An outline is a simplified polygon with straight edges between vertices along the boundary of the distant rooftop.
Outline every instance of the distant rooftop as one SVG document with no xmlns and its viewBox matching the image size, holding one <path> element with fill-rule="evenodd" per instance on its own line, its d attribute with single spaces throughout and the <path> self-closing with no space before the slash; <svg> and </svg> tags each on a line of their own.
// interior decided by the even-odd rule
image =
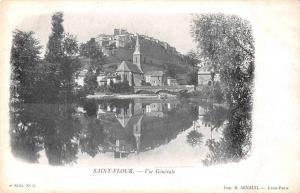
<svg viewBox="0 0 300 193">
<path fill-rule="evenodd" d="M 159 76 L 163 76 L 164 72 L 162 71 L 149 71 L 145 73 L 146 75 Z"/>
<path fill-rule="evenodd" d="M 138 66 L 128 61 L 123 61 L 117 69 L 116 72 L 121 72 L 119 71 L 128 72 L 143 73 L 138 67 Z"/>
</svg>

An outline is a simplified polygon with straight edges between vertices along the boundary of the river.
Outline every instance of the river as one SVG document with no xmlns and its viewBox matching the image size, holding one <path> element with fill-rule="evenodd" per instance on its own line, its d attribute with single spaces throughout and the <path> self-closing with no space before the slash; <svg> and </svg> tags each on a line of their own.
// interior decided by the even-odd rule
<svg viewBox="0 0 300 193">
<path fill-rule="evenodd" d="M 17 158 L 31 163 L 57 165 L 83 165 L 92 166 L 118 164 L 137 164 L 163 166 L 192 166 L 196 164 L 202 164 L 209 165 L 222 159 L 227 152 L 220 155 L 219 151 L 225 148 L 224 137 L 224 130 L 228 124 L 228 110 L 225 106 L 204 102 L 193 102 L 174 98 L 169 100 L 153 99 L 127 99 L 87 100 L 73 104 L 26 104 L 14 105 L 11 109 L 11 126 L 10 130 L 12 153 Z"/>
</svg>

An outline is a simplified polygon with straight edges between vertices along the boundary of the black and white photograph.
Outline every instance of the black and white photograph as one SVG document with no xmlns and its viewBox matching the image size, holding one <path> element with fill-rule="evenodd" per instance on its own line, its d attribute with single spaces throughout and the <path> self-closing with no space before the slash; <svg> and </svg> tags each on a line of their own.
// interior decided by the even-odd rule
<svg viewBox="0 0 300 193">
<path fill-rule="evenodd" d="M 215 8 L 208 3 L 181 3 L 161 3 L 107 2 L 98 2 L 83 4 L 79 2 L 49 3 L 49 7 L 15 1 L 5 6 L 15 14 L 5 36 L 10 38 L 6 45 L 7 77 L 7 122 L 5 151 L 9 160 L 6 172 L 12 175 L 2 175 L 5 181 L 3 189 L 9 192 L 66 192 L 71 191 L 124 192 L 146 192 L 149 184 L 153 185 L 153 192 L 246 192 L 298 192 L 300 187 L 295 173 L 290 173 L 300 166 L 291 164 L 285 175 L 281 169 L 273 171 L 283 178 L 272 181 L 265 174 L 259 175 L 260 170 L 279 167 L 283 163 L 279 160 L 274 164 L 262 163 L 262 157 L 275 158 L 280 155 L 276 143 L 289 143 L 299 140 L 299 126 L 292 117 L 297 114 L 289 104 L 298 99 L 294 106 L 299 108 L 299 93 L 289 94 L 289 83 L 296 78 L 296 64 L 291 56 L 298 56 L 294 52 L 299 44 L 291 46 L 289 39 L 283 43 L 278 34 L 267 27 L 257 30 L 257 26 L 263 26 L 270 16 L 266 14 L 265 20 L 254 20 L 264 9 L 251 12 L 256 7 L 248 3 L 238 11 L 231 11 L 230 3 L 225 3 L 224 11 L 220 11 L 222 3 Z M 274 5 L 275 13 L 291 9 L 293 2 L 286 8 L 279 3 Z M 296 156 L 288 160 L 299 162 L 299 154 L 282 155 L 281 159 Z M 19 5 L 28 6 L 37 12 L 18 11 Z M 291 13 L 292 23 L 277 22 L 291 27 L 297 20 Z M 283 61 L 290 62 L 284 58 L 290 58 L 292 64 L 281 67 Z M 272 57 L 272 65 L 264 64 L 268 57 Z M 288 53 L 281 45 L 295 49 Z M 267 152 L 268 147 L 274 147 L 274 152 Z M 173 6 L 173 11 L 167 10 L 167 5 Z M 289 34 L 296 34 L 294 27 Z M 290 129 L 292 138 L 287 137 Z M 162 9 L 153 11 L 155 6 Z M 285 21 L 290 17 L 286 16 L 281 21 Z M 300 149 L 288 149 L 295 152 Z"/>
<path fill-rule="evenodd" d="M 250 23 L 237 16 L 221 14 L 209 14 L 193 15 L 189 34 L 196 45 L 194 49 L 192 44 L 181 49 L 192 48 L 183 54 L 169 43 L 138 31 L 129 31 L 125 28 L 114 28 L 115 24 L 111 21 L 111 28 L 105 26 L 110 33 L 97 32 L 94 37 L 87 37 L 88 41 L 80 42 L 77 37 L 85 35 L 68 33 L 64 26 L 68 21 L 63 12 L 56 12 L 51 15 L 51 28 L 43 56 L 43 47 L 34 31 L 24 31 L 17 28 L 13 33 L 13 42 L 11 52 L 12 82 L 11 87 L 11 125 L 10 132 L 12 152 L 16 157 L 32 163 L 46 163 L 53 165 L 80 164 L 88 160 L 98 163 L 104 161 L 113 161 L 117 158 L 142 162 L 155 159 L 159 164 L 169 159 L 168 166 L 176 164 L 175 158 L 188 165 L 199 163 L 209 165 L 241 160 L 249 156 L 251 148 L 251 133 L 252 123 L 251 119 L 254 66 L 254 42 Z M 124 23 L 141 31 L 139 24 L 134 15 L 125 16 L 123 18 Z M 154 27 L 160 35 L 160 22 L 154 22 Z M 75 21 L 74 16 L 70 15 L 70 22 Z M 86 29 L 80 28 L 81 33 L 86 33 Z M 40 30 L 45 31 L 42 24 Z M 179 38 L 181 32 L 177 29 Z M 102 27 L 100 21 L 97 26 Z M 173 36 L 177 35 L 176 30 Z"/>
</svg>

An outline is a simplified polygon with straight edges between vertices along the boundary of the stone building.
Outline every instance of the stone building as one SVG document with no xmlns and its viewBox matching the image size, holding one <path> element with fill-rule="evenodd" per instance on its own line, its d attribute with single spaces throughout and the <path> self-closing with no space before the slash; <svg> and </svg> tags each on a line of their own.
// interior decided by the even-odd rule
<svg viewBox="0 0 300 193">
<path fill-rule="evenodd" d="M 211 72 L 207 71 L 203 71 L 199 70 L 198 73 L 198 86 L 209 85 L 210 85 L 212 80 L 211 77 Z"/>
<path fill-rule="evenodd" d="M 151 84 L 151 86 L 163 86 L 164 84 L 164 72 L 162 71 L 149 71 L 145 73 L 145 82 Z"/>
<path fill-rule="evenodd" d="M 84 79 L 88 71 L 87 69 L 84 69 L 80 71 L 75 77 L 75 83 L 79 86 L 84 86 Z"/>
<path fill-rule="evenodd" d="M 167 85 L 170 86 L 174 86 L 178 85 L 178 83 L 176 79 L 171 77 L 167 77 Z"/>
<path fill-rule="evenodd" d="M 143 72 L 134 64 L 128 61 L 123 61 L 119 66 L 116 71 L 116 73 L 120 76 L 121 80 L 119 81 L 123 82 L 127 81 L 128 82 L 130 86 L 141 86 L 144 79 L 143 74 Z"/>
</svg>

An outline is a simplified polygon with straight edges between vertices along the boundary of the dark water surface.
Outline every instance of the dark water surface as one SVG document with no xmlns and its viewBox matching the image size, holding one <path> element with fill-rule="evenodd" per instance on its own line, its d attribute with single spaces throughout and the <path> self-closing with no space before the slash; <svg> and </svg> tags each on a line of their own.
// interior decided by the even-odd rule
<svg viewBox="0 0 300 193">
<path fill-rule="evenodd" d="M 28 104 L 16 105 L 11 108 L 11 127 L 10 131 L 12 152 L 14 156 L 32 163 L 38 163 L 54 165 L 68 165 L 72 164 L 85 165 L 98 165 L 119 162 L 134 162 L 155 163 L 159 165 L 185 164 L 190 165 L 203 163 L 207 165 L 235 159 L 235 156 L 242 156 L 243 149 L 247 147 L 244 142 L 235 141 L 230 129 L 228 108 L 224 105 L 220 105 L 204 102 L 199 103 L 176 100 L 125 99 L 123 100 L 89 100 L 75 104 Z"/>
</svg>

